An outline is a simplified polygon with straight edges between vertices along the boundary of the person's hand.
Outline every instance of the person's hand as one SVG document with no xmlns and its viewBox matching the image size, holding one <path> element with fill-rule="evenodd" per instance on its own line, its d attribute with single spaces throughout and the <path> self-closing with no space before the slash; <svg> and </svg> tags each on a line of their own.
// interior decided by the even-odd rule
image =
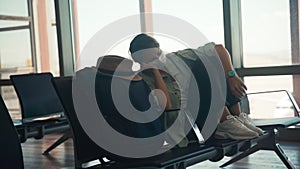
<svg viewBox="0 0 300 169">
<path fill-rule="evenodd" d="M 231 91 L 233 95 L 239 98 L 243 97 L 245 95 L 247 88 L 243 81 L 237 76 L 233 76 L 235 77 L 231 77 L 227 79 L 228 84 Z"/>
<path fill-rule="evenodd" d="M 158 101 L 158 105 L 163 109 L 171 109 L 172 107 L 171 100 L 170 98 L 168 89 L 164 81 L 161 73 L 159 69 L 158 69 L 156 64 L 150 63 L 139 63 L 141 64 L 141 68 L 147 72 L 151 72 L 153 76 L 155 83 L 155 87 L 163 92 L 163 96 L 161 93 L 156 93 L 156 95 L 154 91 L 154 94 L 156 97 Z"/>
</svg>

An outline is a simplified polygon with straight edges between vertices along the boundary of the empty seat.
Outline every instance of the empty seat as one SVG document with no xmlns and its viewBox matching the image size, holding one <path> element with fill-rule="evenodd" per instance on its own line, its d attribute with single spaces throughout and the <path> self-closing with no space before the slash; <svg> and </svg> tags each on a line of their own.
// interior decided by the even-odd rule
<svg viewBox="0 0 300 169">
<path fill-rule="evenodd" d="M 10 116 L 5 104 L 2 98 L 2 96 L 0 96 L 0 146 L 0 164 L 1 168 L 10 169 L 23 169 L 24 167 L 23 160 L 22 151 L 19 139 L 17 133 Z"/>
</svg>

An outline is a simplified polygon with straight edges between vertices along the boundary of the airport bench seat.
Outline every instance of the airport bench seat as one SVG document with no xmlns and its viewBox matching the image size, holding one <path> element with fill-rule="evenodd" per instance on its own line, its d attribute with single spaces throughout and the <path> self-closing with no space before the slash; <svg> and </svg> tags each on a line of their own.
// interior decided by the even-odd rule
<svg viewBox="0 0 300 169">
<path fill-rule="evenodd" d="M 35 139 L 39 139 L 43 137 L 46 134 L 48 134 L 59 131 L 63 131 L 69 129 L 68 120 L 67 122 L 66 118 L 58 118 L 56 119 L 52 119 L 40 121 L 24 122 L 21 121 L 23 120 L 13 120 L 13 123 L 17 131 L 21 143 L 25 142 L 27 139 L 28 138 L 34 137 Z"/>
<path fill-rule="evenodd" d="M 262 139 L 256 140 L 256 143 L 252 143 L 253 145 L 242 153 L 236 156 L 235 157 L 219 167 L 225 167 L 239 160 L 256 152 L 260 150 L 269 150 L 274 151 L 288 169 L 295 169 L 295 167 L 284 152 L 277 140 L 280 128 L 281 129 L 287 128 L 289 127 L 300 123 L 300 116 L 299 118 L 300 111 L 299 107 L 291 93 L 285 90 L 276 90 L 274 91 L 266 91 L 262 92 L 252 93 L 250 94 L 260 94 L 271 93 L 282 92 L 286 93 L 289 98 L 289 99 L 293 106 L 295 113 L 295 117 L 278 118 L 262 119 L 257 119 L 253 120 L 253 121 L 256 126 L 261 128 L 267 132 L 269 134 L 265 136 L 267 137 L 262 137 Z M 242 101 L 242 108 L 244 112 L 250 113 L 249 102 L 248 97 L 244 97 L 246 98 Z"/>
<path fill-rule="evenodd" d="M 17 94 L 20 103 L 22 119 L 19 121 L 14 121 L 14 124 L 18 131 L 21 142 L 25 142 L 27 138 L 32 137 L 39 139 L 43 137 L 45 133 L 46 134 L 57 131 L 66 130 L 68 129 L 68 123 L 66 118 L 64 117 L 63 108 L 51 82 L 52 77 L 54 76 L 50 73 L 47 72 L 43 73 L 35 73 L 12 75 L 9 77 Z M 51 149 L 46 150 L 50 150 L 56 147 L 51 145 Z"/>
<path fill-rule="evenodd" d="M 102 164 L 95 167 L 102 168 L 175 168 L 182 169 L 192 165 L 209 159 L 214 157 L 217 153 L 216 149 L 212 146 L 196 145 L 195 144 L 185 148 L 176 148 L 169 150 L 162 154 L 152 157 L 140 159 L 130 159 L 120 160 L 112 162 L 108 162 L 107 164 Z"/>
<path fill-rule="evenodd" d="M 298 117 L 287 117 L 285 118 L 264 119 L 257 119 L 253 120 L 254 124 L 259 127 L 263 129 L 264 130 L 271 130 L 275 128 L 278 129 L 282 128 L 286 128 L 290 126 L 296 125 L 296 124 L 300 123 L 300 118 Z"/>
<path fill-rule="evenodd" d="M 231 156 L 236 154 L 240 151 L 248 150 L 254 144 L 260 140 L 268 136 L 267 132 L 262 136 L 256 139 L 236 141 L 232 140 L 209 140 L 203 145 L 196 145 L 192 144 L 186 148 L 174 148 L 160 155 L 148 158 L 140 159 L 134 159 L 121 157 L 117 157 L 111 153 L 107 152 L 93 142 L 87 135 L 79 124 L 73 105 L 72 94 L 72 77 L 56 77 L 52 81 L 61 101 L 73 132 L 75 160 L 75 167 L 80 168 L 90 161 L 99 160 L 101 164 L 96 166 L 99 168 L 168 168 L 174 168 L 175 166 L 183 168 L 206 160 L 217 161 L 221 160 L 225 156 Z M 102 158 L 108 158 L 110 162 L 106 162 Z"/>
</svg>

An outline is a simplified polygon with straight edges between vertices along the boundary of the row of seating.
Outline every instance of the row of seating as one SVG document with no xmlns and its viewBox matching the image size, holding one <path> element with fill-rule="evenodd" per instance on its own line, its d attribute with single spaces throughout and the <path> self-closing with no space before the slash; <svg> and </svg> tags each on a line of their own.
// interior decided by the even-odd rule
<svg viewBox="0 0 300 169">
<path fill-rule="evenodd" d="M 205 160 L 217 161 L 221 160 L 224 156 L 231 156 L 235 155 L 240 151 L 244 152 L 221 166 L 224 167 L 234 162 L 259 150 L 274 150 L 286 166 L 288 168 L 295 168 L 294 166 L 285 155 L 277 141 L 277 134 L 275 129 L 288 127 L 289 126 L 294 125 L 300 122 L 300 117 L 294 117 L 282 119 L 257 121 L 257 125 L 267 131 L 264 135 L 256 139 L 239 141 L 210 139 L 203 145 L 191 145 L 186 148 L 178 148 L 172 149 L 160 155 L 148 158 L 137 159 L 121 157 L 107 151 L 95 144 L 83 129 L 76 115 L 73 103 L 72 90 L 72 77 L 61 77 L 53 79 L 53 83 L 65 110 L 66 115 L 68 118 L 74 135 L 75 163 L 76 168 L 80 168 L 86 163 L 93 160 L 99 160 L 101 167 L 124 168 L 183 168 Z M 299 108 L 295 105 L 299 114 Z"/>
<path fill-rule="evenodd" d="M 206 160 L 215 161 L 219 161 L 225 156 L 232 156 L 241 152 L 243 152 L 222 166 L 222 168 L 259 150 L 274 150 L 286 166 L 288 168 L 295 168 L 294 166 L 285 155 L 277 141 L 277 133 L 276 129 L 283 128 L 300 123 L 300 118 L 296 117 L 255 121 L 257 125 L 266 131 L 264 135 L 258 138 L 250 140 L 235 141 L 231 140 L 217 140 L 212 138 L 204 143 L 206 144 L 192 144 L 186 148 L 174 148 L 162 154 L 152 157 L 138 159 L 136 158 L 127 158 L 116 155 L 107 151 L 98 145 L 89 137 L 80 124 L 75 111 L 72 96 L 72 77 L 59 77 L 53 78 L 46 73 L 40 74 L 30 74 L 34 77 L 37 78 L 45 74 L 50 80 L 45 82 L 52 87 L 51 78 L 55 89 L 54 93 L 58 94 L 57 100 L 61 103 L 68 121 L 73 132 L 68 132 L 59 140 L 59 143 L 50 148 L 48 152 L 60 143 L 71 137 L 74 139 L 74 148 L 75 168 L 84 168 L 92 161 L 96 160 L 98 168 L 186 168 L 186 167 Z M 9 166 L 12 168 L 23 168 L 23 160 L 20 146 L 16 146 L 18 141 L 14 127 L 12 123 L 5 105 L 1 97 L 0 104 L 1 109 L 0 120 L 0 132 L 1 138 L 7 138 L 1 140 L 1 148 L 5 153 L 10 152 L 9 154 L 5 154 L 6 159 L 1 158 L 1 164 Z M 300 112 L 299 108 L 293 99 L 292 100 L 298 115 Z M 44 95 L 47 96 L 49 91 L 45 91 Z M 35 81 L 38 85 L 41 81 Z M 291 98 L 293 97 L 288 93 Z M 12 164 L 16 166 L 11 166 Z"/>
<path fill-rule="evenodd" d="M 21 112 L 21 120 L 13 120 L 14 125 L 18 132 L 21 142 L 25 142 L 28 138 L 33 137 L 37 139 L 41 139 L 46 134 L 58 131 L 65 130 L 69 130 L 69 126 L 63 112 L 63 108 L 52 84 L 51 85 L 51 80 L 54 76 L 50 73 L 33 73 L 29 74 L 11 75 L 10 79 L 15 90 L 20 104 Z M 45 153 L 49 152 L 63 141 L 59 140 L 55 143 L 46 150 Z M 61 138 L 65 138 L 67 135 Z"/>
</svg>

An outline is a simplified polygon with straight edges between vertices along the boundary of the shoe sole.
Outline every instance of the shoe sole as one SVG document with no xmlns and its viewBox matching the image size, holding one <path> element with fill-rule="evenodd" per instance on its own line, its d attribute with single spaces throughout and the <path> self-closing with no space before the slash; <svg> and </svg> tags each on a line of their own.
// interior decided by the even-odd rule
<svg viewBox="0 0 300 169">
<path fill-rule="evenodd" d="M 218 132 L 222 135 L 215 134 L 214 137 L 217 139 L 227 139 L 240 140 L 244 140 L 251 139 L 259 137 L 258 132 L 256 136 L 243 136 L 245 137 L 239 136 L 238 138 L 235 136 L 227 132 Z"/>
</svg>

